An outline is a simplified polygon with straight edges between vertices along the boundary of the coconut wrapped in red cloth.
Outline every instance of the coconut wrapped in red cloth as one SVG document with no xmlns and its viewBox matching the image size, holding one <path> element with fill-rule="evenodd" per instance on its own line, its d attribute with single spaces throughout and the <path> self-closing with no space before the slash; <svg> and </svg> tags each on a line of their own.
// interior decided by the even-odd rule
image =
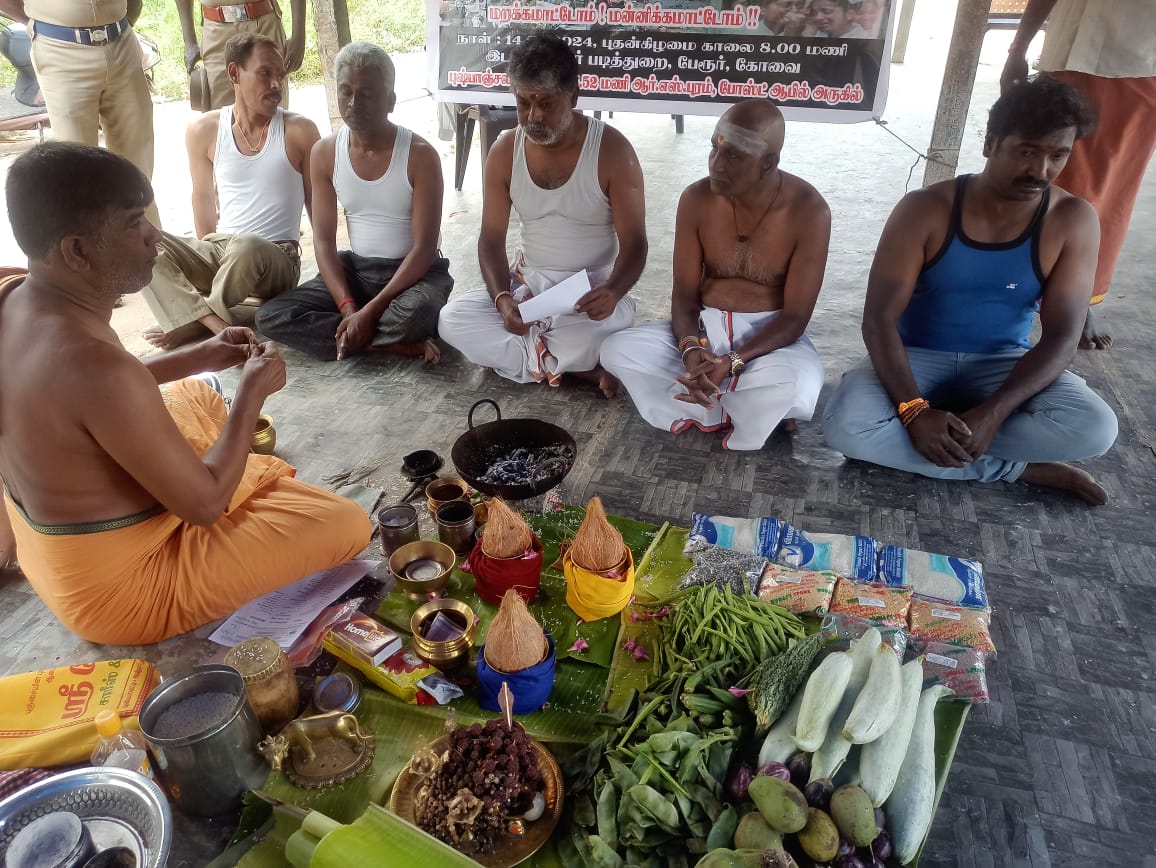
<svg viewBox="0 0 1156 868">
<path fill-rule="evenodd" d="M 474 547 L 468 559 L 468 565 L 474 577 L 476 593 L 487 603 L 498 605 L 507 590 L 515 590 L 527 604 L 536 595 L 540 584 L 542 564 L 542 545 L 523 518 L 510 508 L 499 498 L 494 498 L 487 503 L 487 520 L 480 544 Z"/>
</svg>

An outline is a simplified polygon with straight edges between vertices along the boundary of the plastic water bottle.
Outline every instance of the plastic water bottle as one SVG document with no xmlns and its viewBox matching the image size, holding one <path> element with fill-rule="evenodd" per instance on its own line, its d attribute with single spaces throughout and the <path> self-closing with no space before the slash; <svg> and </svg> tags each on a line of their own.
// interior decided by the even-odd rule
<svg viewBox="0 0 1156 868">
<path fill-rule="evenodd" d="M 147 743 L 143 735 L 137 730 L 123 728 L 121 719 L 115 711 L 106 709 L 97 713 L 94 722 L 101 739 L 91 755 L 92 764 L 96 766 L 116 767 L 136 771 L 150 778 L 153 774 L 147 751 Z"/>
</svg>

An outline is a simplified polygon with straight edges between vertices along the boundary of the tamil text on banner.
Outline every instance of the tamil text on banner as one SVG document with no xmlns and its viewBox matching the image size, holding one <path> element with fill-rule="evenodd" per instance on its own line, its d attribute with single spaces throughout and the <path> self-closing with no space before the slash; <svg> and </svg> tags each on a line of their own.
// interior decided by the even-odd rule
<svg viewBox="0 0 1156 868">
<path fill-rule="evenodd" d="M 566 39 L 579 59 L 581 108 L 719 116 L 732 104 L 746 98 L 770 99 L 782 108 L 787 119 L 835 122 L 865 121 L 882 114 L 886 98 L 892 0 L 770 0 L 749 5 L 723 0 L 664 0 L 637 3 L 620 0 L 541 2 L 522 0 L 429 0 L 427 19 L 431 63 L 437 99 L 450 102 L 513 106 L 507 74 L 510 52 L 536 29 L 548 29 Z"/>
</svg>

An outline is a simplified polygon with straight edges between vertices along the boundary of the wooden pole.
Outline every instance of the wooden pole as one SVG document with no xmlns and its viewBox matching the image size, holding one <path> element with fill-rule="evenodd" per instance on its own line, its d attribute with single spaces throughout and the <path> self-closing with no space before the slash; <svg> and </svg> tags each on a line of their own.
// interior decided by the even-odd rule
<svg viewBox="0 0 1156 868">
<path fill-rule="evenodd" d="M 893 50 L 891 62 L 895 64 L 904 64 L 906 50 L 911 28 L 915 4 L 915 0 L 903 0 L 899 16 L 895 39 L 893 45 Z"/>
<path fill-rule="evenodd" d="M 351 41 L 347 0 L 312 0 L 315 24 L 318 38 L 318 49 L 322 65 L 323 78 L 326 92 L 331 129 L 336 131 L 340 122 L 340 113 L 338 109 L 336 83 L 333 74 L 336 57 L 341 48 Z"/>
<path fill-rule="evenodd" d="M 959 0 L 939 101 L 928 152 L 929 157 L 924 176 L 924 186 L 954 177 L 984 36 L 986 32 L 991 0 Z"/>
</svg>

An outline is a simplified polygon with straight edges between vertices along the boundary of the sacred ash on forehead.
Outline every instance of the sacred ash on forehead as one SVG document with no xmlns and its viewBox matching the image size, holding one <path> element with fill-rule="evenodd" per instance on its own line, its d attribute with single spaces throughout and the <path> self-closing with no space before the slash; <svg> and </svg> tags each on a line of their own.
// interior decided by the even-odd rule
<svg viewBox="0 0 1156 868">
<path fill-rule="evenodd" d="M 720 143 L 725 142 L 743 153 L 754 156 L 761 154 L 766 148 L 766 142 L 756 133 L 722 118 L 717 124 L 714 133 Z"/>
</svg>

